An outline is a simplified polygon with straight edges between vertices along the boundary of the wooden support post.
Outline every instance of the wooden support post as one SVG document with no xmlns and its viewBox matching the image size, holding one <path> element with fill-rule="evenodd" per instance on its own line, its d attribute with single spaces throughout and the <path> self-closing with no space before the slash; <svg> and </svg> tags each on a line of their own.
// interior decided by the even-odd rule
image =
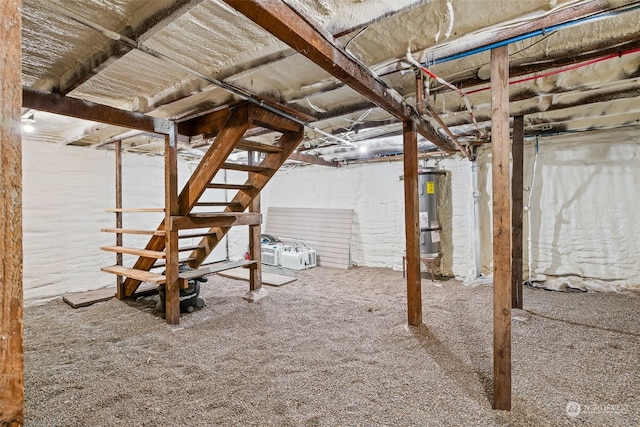
<svg viewBox="0 0 640 427">
<path fill-rule="evenodd" d="M 23 305 L 23 273 L 22 224 L 22 176 L 21 119 L 22 94 L 21 89 L 21 0 L 3 0 L 0 4 L 0 32 L 3 38 L 2 54 L 0 56 L 0 252 L 1 256 L 0 271 L 0 426 L 23 426 L 24 419 Z"/>
<path fill-rule="evenodd" d="M 262 275 L 261 252 L 261 225 L 253 225 L 249 227 L 249 251 L 251 259 L 258 262 L 250 269 L 250 292 L 262 288 Z M 249 205 L 249 211 L 255 213 L 260 213 L 260 194 L 257 194 Z M 260 155 L 260 152 L 248 151 L 248 165 L 256 165 L 259 163 L 255 157 Z M 249 180 L 252 184 L 258 174 L 249 172 Z"/>
<path fill-rule="evenodd" d="M 116 209 L 122 209 L 122 159 L 121 140 L 117 140 L 115 143 L 115 187 Z M 125 295 L 123 282 L 123 276 L 117 275 L 116 278 L 116 299 L 123 299 Z M 116 228 L 119 229 L 123 228 L 123 213 L 120 211 L 116 211 Z M 123 233 L 116 233 L 116 246 L 123 246 Z M 123 266 L 123 257 L 122 253 L 116 253 L 116 265 Z"/>
<path fill-rule="evenodd" d="M 420 270 L 419 223 L 418 188 L 418 169 L 417 140 L 416 125 L 412 122 L 406 120 L 403 124 L 404 178 L 405 210 L 406 257 L 407 261 L 407 297 L 408 319 L 409 325 L 416 326 L 420 325 L 422 321 L 421 279 Z"/>
<path fill-rule="evenodd" d="M 493 311 L 494 343 L 494 360 L 493 409 L 511 410 L 511 272 L 511 244 L 512 240 L 511 211 L 509 117 L 508 63 L 508 45 L 491 50 L 492 126 L 492 177 L 493 221 Z"/>
<path fill-rule="evenodd" d="M 177 167 L 177 130 L 176 125 L 172 124 L 168 135 L 165 136 L 165 219 L 164 223 L 165 229 L 166 273 L 165 292 L 165 311 L 167 324 L 179 324 L 180 320 L 180 307 L 179 300 L 180 284 L 179 275 L 178 230 L 171 228 L 171 217 L 179 214 L 178 200 Z"/>
<path fill-rule="evenodd" d="M 512 161 L 512 227 L 513 231 L 512 252 L 512 308 L 523 309 L 523 197 L 523 156 L 524 134 L 524 116 L 515 116 L 513 126 Z"/>
</svg>

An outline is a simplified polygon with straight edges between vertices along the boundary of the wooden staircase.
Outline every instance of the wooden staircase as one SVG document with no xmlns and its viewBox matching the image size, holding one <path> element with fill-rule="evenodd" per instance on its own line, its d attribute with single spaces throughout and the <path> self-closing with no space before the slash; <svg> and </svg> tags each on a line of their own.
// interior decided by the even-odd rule
<svg viewBox="0 0 640 427">
<path fill-rule="evenodd" d="M 247 262 L 252 269 L 251 290 L 260 287 L 260 226 L 262 219 L 259 210 L 259 193 L 304 137 L 303 126 L 252 104 L 242 104 L 177 124 L 177 131 L 165 139 L 165 218 L 155 230 L 129 230 L 121 227 L 101 229 L 102 231 L 123 234 L 148 234 L 151 238 L 143 250 L 119 245 L 102 247 L 101 250 L 139 256 L 132 268 L 116 265 L 102 268 L 103 271 L 126 277 L 117 294 L 122 298 L 131 297 L 142 281 L 160 284 L 167 283 L 167 323 L 179 323 L 179 313 L 173 312 L 178 303 L 179 289 L 169 283 L 180 283 L 186 287 L 187 276 L 210 274 L 224 269 L 224 265 L 200 268 L 207 257 L 233 226 L 246 225 L 250 228 L 250 253 L 254 261 Z M 208 138 L 215 135 L 215 140 L 203 157 L 179 195 L 171 196 L 172 186 L 177 188 L 176 146 L 178 132 L 187 136 L 202 135 Z M 272 146 L 242 139 L 251 127 L 267 128 L 282 134 Z M 216 174 L 223 169 L 248 173 L 246 181 L 238 183 L 212 183 Z M 230 201 L 218 202 L 200 201 L 208 190 L 227 190 L 236 192 Z M 248 151 L 248 162 L 244 164 L 230 162 L 229 157 L 236 150 Z M 113 212 L 134 212 L 159 211 L 155 208 L 122 209 L 117 207 Z M 178 273 L 179 262 L 185 262 L 198 272 Z M 200 242 L 195 245 L 179 247 L 178 240 L 200 238 Z M 166 265 L 166 276 L 148 271 L 160 265 Z M 208 207 L 224 208 L 223 212 L 203 212 Z M 260 161 L 255 160 L 254 152 L 262 153 Z M 187 257 L 179 259 L 180 252 L 189 252 Z M 229 268 L 238 267 L 235 262 L 229 264 Z M 182 231 L 200 229 L 194 232 Z"/>
</svg>

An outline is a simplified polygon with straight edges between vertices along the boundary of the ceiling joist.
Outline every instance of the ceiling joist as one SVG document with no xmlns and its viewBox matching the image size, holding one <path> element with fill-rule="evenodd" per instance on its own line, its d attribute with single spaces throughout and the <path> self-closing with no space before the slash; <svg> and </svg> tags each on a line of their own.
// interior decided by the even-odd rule
<svg viewBox="0 0 640 427">
<path fill-rule="evenodd" d="M 282 41 L 292 47 L 329 73 L 401 121 L 413 121 L 417 123 L 419 133 L 441 148 L 449 152 L 453 151 L 450 142 L 445 139 L 425 120 L 394 90 L 389 87 L 369 69 L 349 56 L 338 44 L 332 36 L 311 23 L 310 19 L 304 18 L 286 4 L 280 1 L 252 0 L 226 0 L 224 1 Z"/>
<path fill-rule="evenodd" d="M 133 49 L 120 41 L 113 40 L 110 44 L 108 48 L 100 50 L 87 61 L 81 64 L 75 69 L 70 72 L 70 75 L 60 81 L 59 86 L 52 91 L 62 95 L 66 95 L 78 87 L 105 68 L 110 63 L 119 58 Z M 203 1 L 204 0 L 175 0 L 171 5 L 146 18 L 142 23 L 135 28 L 128 28 L 126 32 L 127 36 L 134 39 L 138 38 L 145 40 L 164 28 L 180 16 L 181 16 Z"/>
</svg>

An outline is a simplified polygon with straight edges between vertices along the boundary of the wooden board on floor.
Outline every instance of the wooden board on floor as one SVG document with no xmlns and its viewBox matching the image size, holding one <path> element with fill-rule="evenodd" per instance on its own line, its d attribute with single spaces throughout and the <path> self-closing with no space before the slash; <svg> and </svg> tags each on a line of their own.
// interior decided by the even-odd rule
<svg viewBox="0 0 640 427">
<path fill-rule="evenodd" d="M 285 276 L 263 272 L 262 277 L 262 284 L 273 286 L 281 286 L 285 284 L 290 283 L 298 279 L 294 278 L 296 277 Z M 216 273 L 220 276 L 229 278 L 249 281 L 249 277 L 250 273 L 249 269 L 243 268 L 234 268 L 236 269 L 227 270 L 222 272 Z"/>
<path fill-rule="evenodd" d="M 109 300 L 115 296 L 116 289 L 114 285 L 109 287 L 88 291 L 71 293 L 63 295 L 63 301 L 70 305 L 71 307 L 76 308 L 88 306 L 100 302 Z M 146 295 L 157 291 L 157 285 L 150 283 L 144 283 L 139 286 L 134 296 Z"/>
</svg>

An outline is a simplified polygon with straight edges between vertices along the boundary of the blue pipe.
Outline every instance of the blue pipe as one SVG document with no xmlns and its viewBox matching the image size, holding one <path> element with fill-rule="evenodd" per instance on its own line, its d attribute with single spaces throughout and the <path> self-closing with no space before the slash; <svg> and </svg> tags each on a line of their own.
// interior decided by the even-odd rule
<svg viewBox="0 0 640 427">
<path fill-rule="evenodd" d="M 487 45 L 476 48 L 463 52 L 436 59 L 428 63 L 421 63 L 426 67 L 462 58 L 490 50 L 494 48 L 501 47 L 516 42 L 542 35 L 565 28 L 571 27 L 586 22 L 616 16 L 623 13 L 640 9 L 640 5 L 635 6 L 624 9 L 601 13 L 557 24 L 541 29 L 537 30 Z"/>
</svg>

